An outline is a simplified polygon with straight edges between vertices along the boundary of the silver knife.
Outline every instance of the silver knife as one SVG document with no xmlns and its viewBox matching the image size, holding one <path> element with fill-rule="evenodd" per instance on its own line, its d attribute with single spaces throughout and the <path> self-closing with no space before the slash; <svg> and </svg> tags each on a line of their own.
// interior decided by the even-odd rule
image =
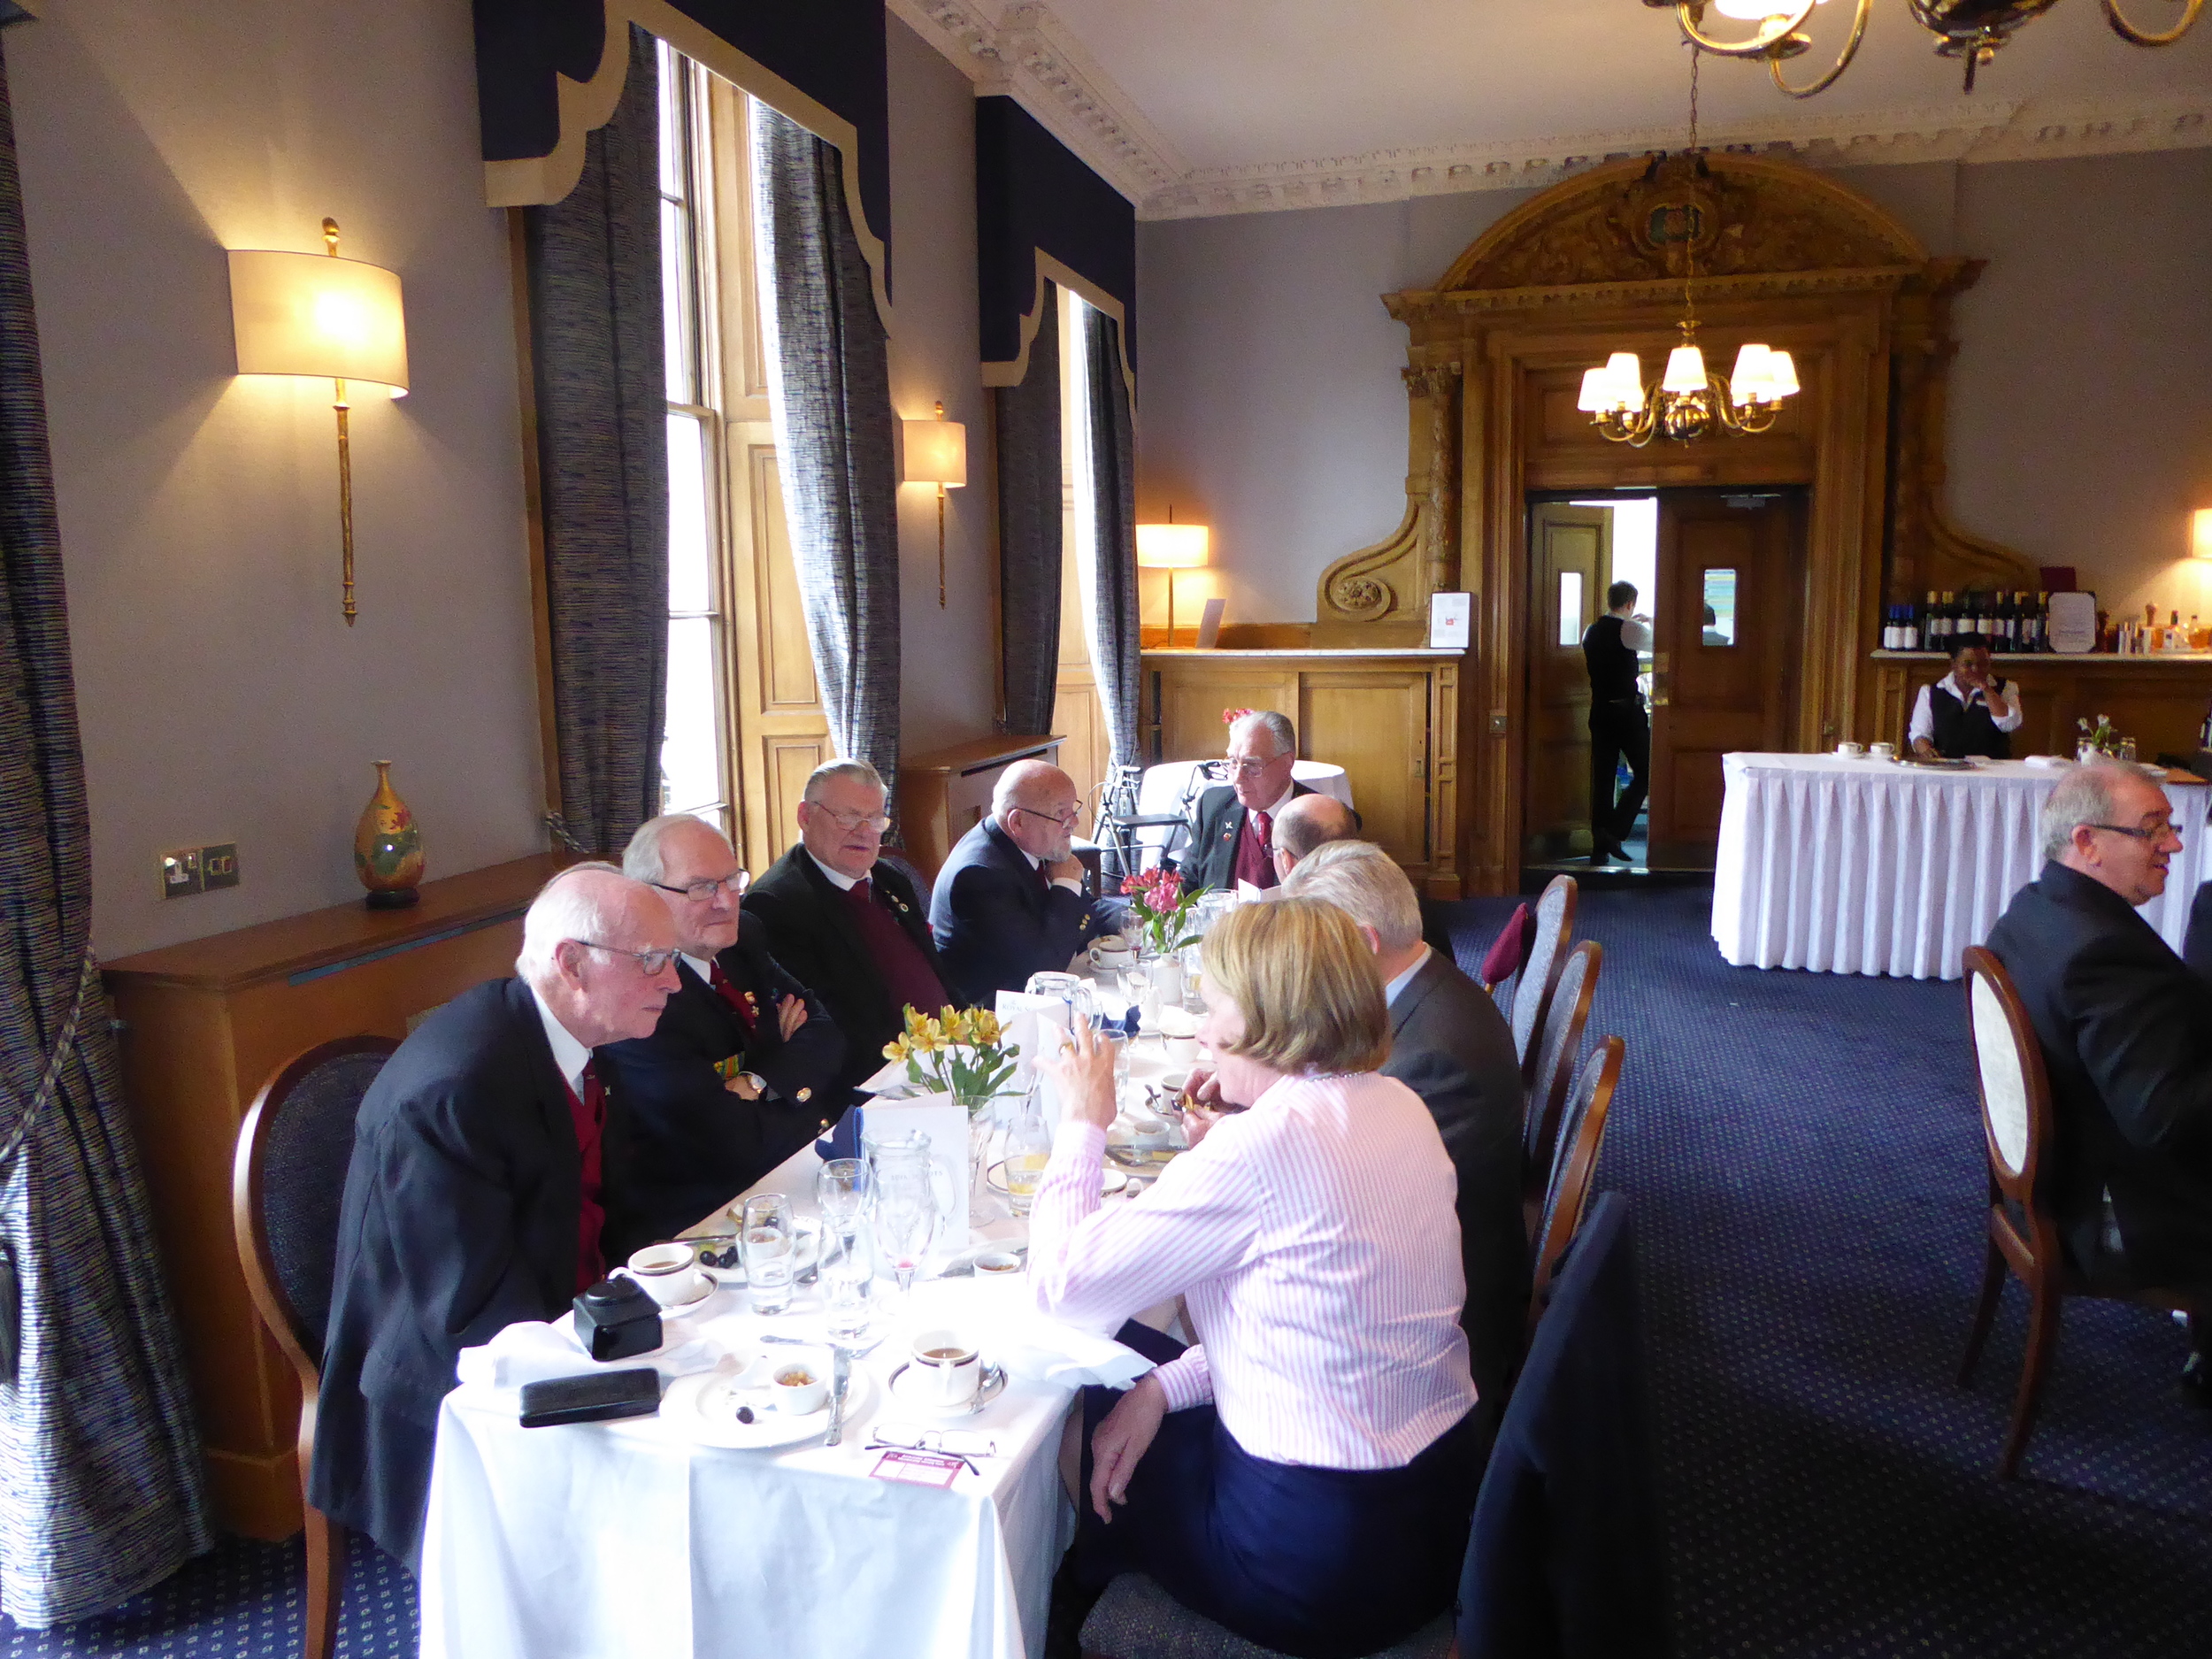
<svg viewBox="0 0 2212 1659">
<path fill-rule="evenodd" d="M 840 1347 L 833 1349 L 833 1358 L 831 1417 L 824 1445 L 834 1446 L 840 1443 L 842 1432 L 844 1410 L 849 1380 L 852 1355 L 847 1348 Z"/>
</svg>

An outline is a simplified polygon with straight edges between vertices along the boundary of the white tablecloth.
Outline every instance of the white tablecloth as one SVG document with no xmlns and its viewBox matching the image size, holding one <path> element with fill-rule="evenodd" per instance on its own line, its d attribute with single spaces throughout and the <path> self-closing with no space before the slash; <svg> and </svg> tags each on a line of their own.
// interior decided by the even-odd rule
<svg viewBox="0 0 2212 1659">
<path fill-rule="evenodd" d="M 881 1453 L 864 1451 L 872 1421 L 918 1419 L 887 1404 L 885 1386 L 915 1328 L 988 1320 L 997 1298 L 1026 1306 L 1027 1279 L 949 1279 L 917 1285 L 915 1316 L 859 1363 L 875 1380 L 874 1404 L 848 1423 L 841 1446 L 740 1452 L 692 1445 L 662 1417 L 540 1430 L 519 1428 L 513 1402 L 472 1385 L 456 1390 L 442 1405 L 428 1507 L 420 1596 L 423 1659 L 604 1659 L 613 1655 L 758 1656 L 763 1659 L 910 1653 L 949 1659 L 1020 1659 L 1041 1653 L 1052 1574 L 1072 1536 L 1073 1517 L 1056 1471 L 1057 1448 L 1072 1388 L 1010 1380 L 1002 1397 L 960 1425 L 993 1435 L 1001 1453 L 945 1491 L 865 1478 Z M 818 1337 L 822 1322 L 802 1308 L 772 1322 L 749 1314 L 742 1290 L 723 1289 L 686 1326 L 722 1319 Z M 808 1148 L 760 1183 L 811 1215 L 815 1154 Z"/>
<path fill-rule="evenodd" d="M 1206 761 L 1187 760 L 1159 764 L 1148 768 L 1140 781 L 1139 815 L 1156 816 L 1179 811 L 1191 783 L 1193 772 Z M 1349 806 L 1354 804 L 1348 779 L 1342 766 L 1299 759 L 1293 764 L 1293 780 L 1315 791 L 1330 795 Z M 1156 861 L 1153 852 L 1171 850 L 1185 832 L 1171 827 L 1144 829 L 1136 833 L 1141 847 L 1154 850 L 1141 856 L 1148 865 Z"/>
<path fill-rule="evenodd" d="M 2064 771 L 1995 761 L 1966 773 L 1825 756 L 1738 753 L 1724 757 L 1725 792 L 1715 876 L 1711 932 L 1731 964 L 1956 980 L 1964 948 L 1982 942 L 2016 891 L 2040 873 L 2037 817 Z M 2172 859 L 2166 892 L 2141 913 L 2178 950 L 2193 896 L 2206 872 L 2207 787 L 2170 784 L 2168 791 L 2185 849 Z"/>
</svg>

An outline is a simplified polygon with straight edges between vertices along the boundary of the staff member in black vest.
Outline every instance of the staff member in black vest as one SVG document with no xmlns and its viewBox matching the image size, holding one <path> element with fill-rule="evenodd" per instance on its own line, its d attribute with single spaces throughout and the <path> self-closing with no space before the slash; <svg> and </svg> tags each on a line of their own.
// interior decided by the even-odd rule
<svg viewBox="0 0 2212 1659">
<path fill-rule="evenodd" d="M 1638 682 L 1640 671 L 1640 651 L 1650 648 L 1652 637 L 1647 619 L 1633 611 L 1639 589 L 1625 580 L 1613 582 L 1607 591 L 1608 613 L 1593 623 L 1581 640 L 1593 690 L 1588 722 L 1591 737 L 1591 816 L 1594 864 L 1610 858 L 1632 863 L 1624 846 L 1647 796 L 1651 726 Z M 1632 772 L 1630 786 L 1616 801 L 1615 787 L 1618 763 L 1624 757 Z"/>
<path fill-rule="evenodd" d="M 2017 687 L 1992 674 L 1990 653 L 1983 635 L 1971 634 L 1955 636 L 1948 648 L 1953 668 L 1942 680 L 1920 690 L 1907 732 L 1913 753 L 1923 758 L 1981 756 L 2000 759 L 2010 758 L 2009 734 L 2022 725 L 2024 717 Z"/>
</svg>

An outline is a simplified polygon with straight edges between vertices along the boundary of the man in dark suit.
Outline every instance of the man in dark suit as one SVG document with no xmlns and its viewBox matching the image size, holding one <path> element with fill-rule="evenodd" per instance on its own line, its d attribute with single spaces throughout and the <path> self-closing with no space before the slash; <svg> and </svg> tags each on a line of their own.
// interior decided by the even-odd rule
<svg viewBox="0 0 2212 1659">
<path fill-rule="evenodd" d="M 2070 1250 L 2084 1267 L 2097 1255 L 2107 1194 L 2130 1276 L 2137 1282 L 2212 1294 L 2212 987 L 2189 970 L 2134 909 L 2164 891 L 2170 857 L 2181 845 L 2163 790 L 2137 766 L 2101 763 L 2071 771 L 2046 802 L 2040 827 L 2047 863 L 2039 878 L 2016 894 L 1990 935 L 1989 947 L 2012 975 L 2037 1033 L 2050 1080 L 2056 1142 L 2048 1157 L 2049 1189 Z M 2184 1380 L 2198 1403 L 2212 1405 L 2203 1325 L 2196 1323 Z"/>
<path fill-rule="evenodd" d="M 1467 1295 L 1462 1319 L 1479 1394 L 1494 1412 L 1502 1407 L 1525 1337 L 1531 1270 L 1521 1200 L 1523 1097 L 1519 1064 L 1509 1027 L 1490 997 L 1449 959 L 1424 943 L 1418 900 L 1405 873 L 1375 844 L 1346 841 L 1325 844 L 1301 861 L 1284 885 L 1286 895 L 1331 902 L 1350 916 L 1376 953 L 1393 1025 L 1392 1050 L 1381 1071 L 1409 1085 L 1430 1108 L 1458 1176 L 1457 1210 Z"/>
<path fill-rule="evenodd" d="M 1002 773 L 995 789 L 992 812 L 960 838 L 936 879 L 930 918 L 938 949 L 955 986 L 970 1002 L 988 1007 L 997 989 L 1021 991 L 1033 972 L 1064 970 L 1094 936 L 1114 928 L 1118 910 L 1082 893 L 1083 865 L 1071 856 L 1071 833 L 1078 818 L 1078 792 L 1068 774 L 1046 761 L 1018 762 Z"/>
<path fill-rule="evenodd" d="M 603 1153 L 610 1107 L 590 1059 L 595 1046 L 650 1034 L 674 986 L 675 929 L 660 896 L 604 864 L 585 864 L 553 878 L 527 910 L 517 978 L 479 984 L 429 1016 L 386 1064 L 361 1104 L 340 1218 L 309 1501 L 416 1570 L 440 1401 L 456 1384 L 456 1356 L 516 1321 L 552 1319 L 604 1271 Z"/>
<path fill-rule="evenodd" d="M 1241 879 L 1263 891 L 1279 884 L 1272 856 L 1272 819 L 1294 799 L 1314 793 L 1291 778 L 1296 757 L 1296 733 L 1286 717 L 1271 710 L 1241 714 L 1231 726 L 1226 757 L 1233 782 L 1205 790 L 1195 805 L 1187 842 L 1174 860 L 1188 887 L 1230 890 Z"/>
<path fill-rule="evenodd" d="M 878 856 L 887 826 L 885 788 L 873 769 L 862 760 L 838 760 L 819 767 L 809 777 L 797 813 L 803 839 L 748 889 L 741 909 L 763 925 L 768 951 L 783 969 L 820 1000 L 845 1041 L 845 1058 L 835 1085 L 841 1110 L 856 1087 L 883 1067 L 882 1048 L 902 1031 L 905 1005 L 933 1013 L 951 1000 L 922 906 L 907 875 Z"/>
<path fill-rule="evenodd" d="M 747 877 L 722 832 L 691 814 L 671 814 L 641 825 L 625 850 L 624 872 L 662 893 L 676 924 L 679 984 L 651 1037 L 611 1044 L 600 1055 L 623 1106 L 627 1133 L 624 1202 L 610 1218 L 609 1235 L 619 1255 L 689 1227 L 757 1181 L 830 1125 L 841 1106 L 835 1086 L 844 1061 L 844 1041 L 820 1002 L 774 962 L 764 942 L 766 926 L 740 911 Z"/>
</svg>

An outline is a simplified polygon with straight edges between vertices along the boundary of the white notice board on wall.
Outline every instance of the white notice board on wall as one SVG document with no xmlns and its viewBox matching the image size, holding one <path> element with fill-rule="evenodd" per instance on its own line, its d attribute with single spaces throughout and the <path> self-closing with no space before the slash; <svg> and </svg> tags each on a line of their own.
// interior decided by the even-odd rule
<svg viewBox="0 0 2212 1659">
<path fill-rule="evenodd" d="M 1471 642 L 1472 595 L 1466 592 L 1440 592 L 1431 595 L 1429 646 L 1432 648 L 1465 649 Z"/>
</svg>

